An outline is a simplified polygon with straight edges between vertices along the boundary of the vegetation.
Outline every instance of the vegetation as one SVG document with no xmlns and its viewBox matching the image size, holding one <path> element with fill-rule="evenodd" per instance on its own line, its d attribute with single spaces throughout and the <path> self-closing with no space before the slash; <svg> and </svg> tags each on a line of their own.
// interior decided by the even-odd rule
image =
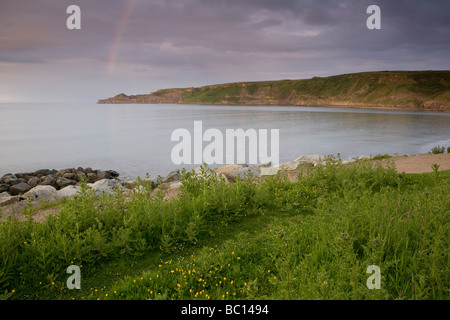
<svg viewBox="0 0 450 320">
<path fill-rule="evenodd" d="M 439 146 L 434 146 L 431 151 L 432 154 L 441 154 L 445 153 L 445 147 L 442 146 L 442 147 L 438 145 Z"/>
<path fill-rule="evenodd" d="M 184 172 L 181 195 L 169 201 L 163 199 L 162 192 L 152 198 L 150 185 L 144 184 L 127 201 L 120 190 L 111 195 L 98 196 L 84 184 L 80 196 L 60 203 L 58 215 L 49 215 L 43 223 L 33 222 L 31 206 L 26 209 L 27 221 L 7 220 L 0 223 L 0 292 L 5 299 L 449 299 L 448 251 L 450 202 L 448 198 L 450 171 L 436 171 L 429 174 L 397 174 L 393 167 L 383 168 L 367 160 L 347 166 L 333 160 L 326 165 L 310 168 L 306 176 L 299 175 L 298 182 L 289 182 L 282 173 L 254 182 L 251 176 L 229 183 L 205 169 L 200 177 Z M 81 290 L 70 290 L 66 287 L 67 267 L 74 264 L 81 268 Z M 381 289 L 367 289 L 368 265 L 378 265 L 381 271 Z"/>
<path fill-rule="evenodd" d="M 373 160 L 377 160 L 388 159 L 390 158 L 393 157 L 388 154 L 378 154 L 374 156 L 372 156 L 369 158 Z"/>
<path fill-rule="evenodd" d="M 159 90 L 148 95 L 130 96 L 125 102 L 121 99 L 112 98 L 98 101 L 101 103 L 169 103 L 192 104 L 221 104 L 244 105 L 358 105 L 417 108 L 425 110 L 450 111 L 450 71 L 383 71 L 381 72 L 368 72 L 338 75 L 327 77 L 314 77 L 309 79 L 229 83 L 192 88 Z M 174 103 L 173 97 L 176 92 L 177 99 Z"/>
</svg>

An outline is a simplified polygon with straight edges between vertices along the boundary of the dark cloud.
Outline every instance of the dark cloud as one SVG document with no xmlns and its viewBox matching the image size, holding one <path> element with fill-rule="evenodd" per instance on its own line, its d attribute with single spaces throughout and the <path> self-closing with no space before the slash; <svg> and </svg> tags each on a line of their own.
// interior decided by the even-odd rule
<svg viewBox="0 0 450 320">
<path fill-rule="evenodd" d="M 97 95 L 105 96 L 124 91 L 131 93 L 148 92 L 162 87 L 189 86 L 233 81 L 301 78 L 380 69 L 449 69 L 450 35 L 450 2 L 437 0 L 397 1 L 385 0 L 277 0 L 79 0 L 75 1 L 27 0 L 0 1 L 0 71 L 0 102 L 8 92 L 16 92 L 20 98 L 31 101 L 38 96 L 45 100 L 45 95 L 51 95 L 50 89 L 40 87 L 44 82 L 21 81 L 25 76 L 29 80 L 39 76 L 51 83 L 66 79 L 68 87 L 60 86 L 69 100 L 75 99 L 90 100 Z M 66 8 L 72 4 L 80 5 L 82 14 L 82 29 L 74 31 L 66 28 Z M 380 5 L 382 13 L 382 30 L 370 30 L 366 29 L 367 7 L 372 4 Z M 123 20 L 128 9 L 132 9 L 128 21 Z M 31 91 L 23 88 L 24 84 L 34 86 Z M 27 92 L 39 92 L 31 97 Z M 114 68 L 107 69 L 113 60 Z"/>
</svg>

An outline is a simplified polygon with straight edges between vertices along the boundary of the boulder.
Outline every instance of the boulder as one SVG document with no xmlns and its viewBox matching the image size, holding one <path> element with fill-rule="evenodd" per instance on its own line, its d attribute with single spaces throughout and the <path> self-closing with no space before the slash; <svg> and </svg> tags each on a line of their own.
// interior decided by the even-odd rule
<svg viewBox="0 0 450 320">
<path fill-rule="evenodd" d="M 0 184 L 0 193 L 2 193 L 9 190 L 9 185 L 1 183 Z"/>
<path fill-rule="evenodd" d="M 280 164 L 279 167 L 280 170 L 285 170 L 290 171 L 297 170 L 301 168 L 305 168 L 308 167 L 313 166 L 313 163 L 309 161 L 305 160 L 293 160 L 295 161 Z"/>
<path fill-rule="evenodd" d="M 39 184 L 40 180 L 40 179 L 36 177 L 32 177 L 34 178 L 29 179 L 27 183 L 29 184 L 31 188 L 33 188 L 37 186 Z"/>
<path fill-rule="evenodd" d="M 50 175 L 43 176 L 39 179 L 41 179 L 40 183 L 37 184 L 39 185 L 48 185 L 52 186 L 56 188 L 58 187 L 57 184 L 57 176 L 53 174 L 48 174 Z"/>
<path fill-rule="evenodd" d="M 72 180 L 76 180 L 77 176 L 77 174 L 73 172 L 69 172 L 63 173 L 59 172 L 61 173 L 61 177 L 67 179 Z"/>
<path fill-rule="evenodd" d="M 75 180 L 64 178 L 58 178 L 56 182 L 57 186 L 61 189 L 66 187 L 70 185 L 76 185 L 77 183 L 77 181 Z"/>
<path fill-rule="evenodd" d="M 109 193 L 113 193 L 114 192 L 114 188 L 121 187 L 120 183 L 118 181 L 111 179 L 103 179 L 93 183 L 88 183 L 87 185 L 93 189 L 97 194 L 101 194 L 103 192 Z"/>
<path fill-rule="evenodd" d="M 44 176 L 50 175 L 51 174 L 51 170 L 47 169 L 41 169 L 36 171 L 32 174 L 40 178 Z"/>
<path fill-rule="evenodd" d="M 173 170 L 175 171 L 171 171 L 163 180 L 162 178 L 162 183 L 168 183 L 180 181 L 182 180 L 182 176 L 180 170 Z"/>
<path fill-rule="evenodd" d="M 235 181 L 239 176 L 242 179 L 251 174 L 253 178 L 254 177 L 260 177 L 261 175 L 260 171 L 256 170 L 258 169 L 247 167 L 246 167 L 241 170 L 232 172 L 229 175 L 231 181 Z"/>
<path fill-rule="evenodd" d="M 73 196 L 77 195 L 81 189 L 81 187 L 79 186 L 70 185 L 56 192 L 56 199 L 59 200 L 65 197 L 73 198 Z"/>
<path fill-rule="evenodd" d="M 13 185 L 9 188 L 9 193 L 12 195 L 20 195 L 25 193 L 31 189 L 31 188 L 27 183 L 21 182 L 20 183 Z"/>
<path fill-rule="evenodd" d="M 93 172 L 89 172 L 88 174 L 87 172 L 87 179 L 88 183 L 93 183 L 97 181 L 98 179 L 97 174 Z"/>
<path fill-rule="evenodd" d="M 77 171 L 76 174 L 74 181 L 75 180 L 79 182 L 83 181 L 83 179 L 86 179 L 86 174 L 82 171 Z"/>
<path fill-rule="evenodd" d="M 109 172 L 100 170 L 97 170 L 97 174 L 96 172 L 97 178 L 98 180 L 109 179 L 113 178 L 112 177 Z"/>
<path fill-rule="evenodd" d="M 32 178 L 34 177 L 34 173 L 30 172 L 28 173 L 17 173 L 14 175 L 18 178 L 25 179 L 23 180 L 27 181 Z"/>
<path fill-rule="evenodd" d="M 0 195 L 0 199 L 3 199 L 11 197 L 11 196 L 8 192 L 4 191 L 6 192 L 1 192 Z"/>
<path fill-rule="evenodd" d="M 0 182 L 3 182 L 8 178 L 14 175 L 10 173 L 4 175 L 0 178 Z"/>
<path fill-rule="evenodd" d="M 319 163 L 323 163 L 326 161 L 326 157 L 322 155 L 311 155 L 307 156 L 301 156 L 293 161 L 300 161 L 300 160 L 309 162 L 310 163 L 314 166 L 318 165 Z"/>
<path fill-rule="evenodd" d="M 133 189 L 137 186 L 137 182 L 134 180 L 130 180 L 122 182 L 122 185 L 124 188 L 132 190 Z"/>
<path fill-rule="evenodd" d="M 24 198 L 30 198 L 34 201 L 56 201 L 57 199 L 57 191 L 54 187 L 47 185 L 40 185 L 33 188 L 29 191 L 24 194 L 23 195 Z"/>
<path fill-rule="evenodd" d="M 113 170 L 107 170 L 107 172 L 112 178 L 116 178 L 119 177 L 119 173 Z"/>
<path fill-rule="evenodd" d="M 19 178 L 12 174 L 9 174 L 2 177 L 3 184 L 5 184 L 11 186 L 19 183 L 24 181 L 19 180 Z"/>
<path fill-rule="evenodd" d="M 7 197 L 4 197 L 0 198 L 0 207 L 7 206 L 21 201 L 23 199 L 19 196 L 11 196 Z"/>
<path fill-rule="evenodd" d="M 242 180 L 244 178 L 251 173 L 253 177 L 257 177 L 261 176 L 261 172 L 255 167 L 249 167 L 246 165 L 226 165 L 228 166 L 221 167 L 216 170 L 216 173 L 224 175 L 228 181 L 234 182 L 238 177 L 239 176 L 240 176 Z"/>
<path fill-rule="evenodd" d="M 231 181 L 231 174 L 234 172 L 242 170 L 245 167 L 241 165 L 225 165 L 227 166 L 220 167 L 217 169 L 216 170 L 217 173 L 222 174 L 229 180 Z"/>
</svg>

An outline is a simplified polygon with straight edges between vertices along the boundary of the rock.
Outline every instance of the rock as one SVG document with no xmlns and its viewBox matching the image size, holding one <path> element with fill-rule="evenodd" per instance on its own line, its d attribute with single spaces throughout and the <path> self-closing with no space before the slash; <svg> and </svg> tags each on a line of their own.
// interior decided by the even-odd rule
<svg viewBox="0 0 450 320">
<path fill-rule="evenodd" d="M 41 169 L 36 171 L 32 174 L 40 178 L 44 176 L 47 176 L 51 174 L 51 170 L 47 169 Z"/>
<path fill-rule="evenodd" d="M 54 187 L 47 185 L 40 185 L 33 188 L 29 191 L 24 194 L 23 195 L 24 198 L 30 198 L 34 201 L 56 201 L 57 199 L 57 191 Z"/>
<path fill-rule="evenodd" d="M 56 188 L 58 187 L 57 182 L 57 176 L 53 174 L 48 174 L 50 175 L 42 176 L 41 178 L 41 182 L 37 184 L 40 185 L 50 185 Z"/>
<path fill-rule="evenodd" d="M 69 172 L 63 173 L 60 172 L 62 177 L 63 178 L 71 180 L 76 180 L 77 176 L 77 174 L 73 172 Z"/>
<path fill-rule="evenodd" d="M 93 183 L 97 181 L 98 179 L 97 175 L 95 175 L 97 174 L 93 172 L 89 172 L 88 174 L 87 172 L 87 177 L 88 183 Z"/>
<path fill-rule="evenodd" d="M 64 178 L 58 178 L 56 182 L 57 186 L 61 189 L 66 187 L 70 185 L 76 185 L 77 183 L 77 181 L 75 180 Z"/>
<path fill-rule="evenodd" d="M 307 156 L 301 156 L 293 161 L 299 161 L 301 160 L 309 162 L 313 165 L 315 166 L 326 161 L 326 157 L 322 155 L 311 155 Z"/>
<path fill-rule="evenodd" d="M 87 185 L 93 189 L 97 194 L 101 194 L 103 192 L 109 193 L 113 193 L 114 192 L 114 188 L 121 187 L 120 183 L 115 180 L 111 179 L 103 179 L 93 183 L 88 183 Z"/>
<path fill-rule="evenodd" d="M 249 167 L 245 165 L 226 165 L 228 166 L 221 167 L 216 170 L 216 173 L 221 174 L 225 176 L 227 180 L 232 182 L 236 180 L 238 176 L 240 176 L 242 180 L 244 178 L 251 173 L 253 177 L 257 177 L 261 176 L 261 172 L 255 167 Z"/>
<path fill-rule="evenodd" d="M 180 170 L 173 170 L 175 171 L 171 171 L 162 181 L 162 183 L 168 183 L 180 181 L 182 180 L 182 176 Z"/>
<path fill-rule="evenodd" d="M 76 181 L 80 182 L 84 180 L 85 178 L 86 180 L 86 175 L 85 173 L 81 171 L 77 171 L 75 178 Z"/>
<path fill-rule="evenodd" d="M 124 188 L 132 190 L 133 189 L 137 186 L 137 182 L 134 180 L 130 180 L 122 182 L 122 185 Z"/>
<path fill-rule="evenodd" d="M 9 185 L 1 183 L 0 184 L 0 193 L 2 193 L 9 190 Z"/>
<path fill-rule="evenodd" d="M 27 183 L 29 184 L 31 188 L 33 188 L 37 186 L 40 181 L 40 179 L 36 177 L 32 177 L 34 178 L 29 179 Z"/>
<path fill-rule="evenodd" d="M 176 181 L 178 182 L 174 182 L 170 183 L 169 189 L 178 188 L 180 188 L 182 186 L 182 182 L 180 181 Z"/>
<path fill-rule="evenodd" d="M 231 174 L 234 172 L 242 170 L 245 167 L 241 165 L 227 165 L 216 169 L 216 171 L 217 173 L 222 174 L 229 180 L 231 181 Z"/>
<path fill-rule="evenodd" d="M 112 178 L 116 178 L 119 177 L 119 173 L 113 170 L 108 170 L 107 172 Z"/>
<path fill-rule="evenodd" d="M 25 193 L 31 189 L 31 188 L 27 183 L 21 182 L 20 183 L 13 185 L 9 188 L 9 193 L 12 195 L 20 195 Z"/>
<path fill-rule="evenodd" d="M 8 197 L 4 197 L 0 198 L 0 207 L 2 207 L 10 205 L 21 201 L 23 199 L 19 196 L 10 196 Z"/>
<path fill-rule="evenodd" d="M 280 164 L 279 167 L 280 170 L 285 170 L 290 171 L 297 170 L 300 168 L 310 167 L 313 166 L 313 163 L 309 161 L 305 160 L 293 160 L 295 161 Z"/>
<path fill-rule="evenodd" d="M 132 190 L 138 187 L 138 182 L 135 180 L 128 180 L 121 183 L 121 184 L 124 188 Z M 154 188 L 155 187 L 154 182 L 152 179 L 142 179 L 140 182 L 140 187 L 144 187 L 149 186 L 152 188 Z"/>
<path fill-rule="evenodd" d="M 62 189 L 57 191 L 56 195 L 56 199 L 59 200 L 65 197 L 73 198 L 73 196 L 77 195 L 81 189 L 81 187 L 79 186 L 70 185 Z"/>
<path fill-rule="evenodd" d="M 0 194 L 0 199 L 8 198 L 12 196 L 7 192 L 6 191 L 1 193 Z"/>
<path fill-rule="evenodd" d="M 19 183 L 24 181 L 19 180 L 16 176 L 11 174 L 11 175 L 4 176 L 2 177 L 3 181 L 3 185 L 4 184 L 11 186 Z"/>
<path fill-rule="evenodd" d="M 97 179 L 100 180 L 106 179 L 110 179 L 113 177 L 106 171 L 98 170 L 96 174 L 97 174 Z"/>
<path fill-rule="evenodd" d="M 84 171 L 86 174 L 91 173 L 93 173 L 93 169 L 90 167 L 86 168 L 85 167 Z"/>
<path fill-rule="evenodd" d="M 23 180 L 27 181 L 32 178 L 34 177 L 34 173 L 30 172 L 32 173 L 17 173 L 14 175 L 18 178 L 25 179 Z"/>
<path fill-rule="evenodd" d="M 65 174 L 69 174 L 74 173 L 74 169 L 72 168 L 65 168 L 67 169 L 63 169 L 59 170 L 59 172 L 62 178 L 63 177 L 64 177 Z"/>
<path fill-rule="evenodd" d="M 260 177 L 261 175 L 261 173 L 257 170 L 254 168 L 250 168 L 249 167 L 245 168 L 241 169 L 243 170 L 231 172 L 229 175 L 231 181 L 237 181 L 235 180 L 239 177 L 242 179 L 246 178 L 247 176 L 251 174 L 253 178 L 254 177 Z"/>
<path fill-rule="evenodd" d="M 3 182 L 8 178 L 14 175 L 10 173 L 4 175 L 0 178 L 0 182 Z"/>
</svg>

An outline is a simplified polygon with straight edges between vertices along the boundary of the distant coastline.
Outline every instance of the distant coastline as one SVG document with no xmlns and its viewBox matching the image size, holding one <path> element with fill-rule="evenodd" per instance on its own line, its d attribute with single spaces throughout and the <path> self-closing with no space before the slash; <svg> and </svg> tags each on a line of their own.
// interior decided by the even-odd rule
<svg viewBox="0 0 450 320">
<path fill-rule="evenodd" d="M 162 89 L 148 94 L 134 95 L 119 94 L 114 97 L 98 100 L 97 104 L 185 104 L 230 105 L 269 105 L 292 106 L 316 106 L 370 108 L 398 110 L 407 110 L 441 112 L 450 112 L 450 71 L 379 71 L 348 74 L 326 77 L 315 77 L 310 79 L 228 83 L 199 87 Z"/>
</svg>

